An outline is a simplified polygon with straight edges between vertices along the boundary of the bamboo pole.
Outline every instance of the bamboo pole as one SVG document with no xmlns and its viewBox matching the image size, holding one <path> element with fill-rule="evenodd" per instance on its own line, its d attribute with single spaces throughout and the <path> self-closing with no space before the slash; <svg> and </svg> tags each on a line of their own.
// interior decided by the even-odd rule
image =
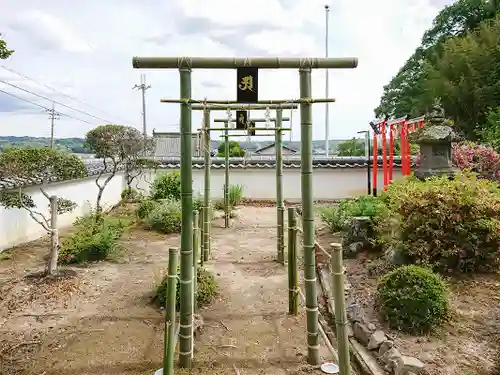
<svg viewBox="0 0 500 375">
<path fill-rule="evenodd" d="M 288 278 L 289 300 L 289 315 L 298 315 L 299 309 L 298 280 L 297 257 L 297 222 L 296 209 L 293 207 L 289 207 L 288 210 Z"/>
<path fill-rule="evenodd" d="M 335 319 L 339 358 L 339 366 L 340 374 L 345 375 L 350 375 L 351 371 L 350 364 L 349 339 L 348 337 L 347 316 L 345 304 L 344 279 L 344 275 L 342 255 L 342 246 L 339 244 L 331 244 L 332 250 L 331 264 L 332 280 L 332 294 L 334 298 Z"/>
<path fill-rule="evenodd" d="M 256 127 L 251 129 L 258 131 L 279 131 L 277 130 L 285 131 L 289 131 L 292 129 L 290 128 L 283 128 L 273 127 L 269 128 L 263 127 Z M 226 128 L 211 128 L 210 131 L 226 131 Z M 239 131 L 244 132 L 248 131 L 248 129 L 230 129 L 228 130 L 235 131 Z M 231 136 L 235 135 L 239 135 L 237 134 L 231 134 Z M 248 134 L 244 134 L 242 135 L 246 135 Z"/>
<path fill-rule="evenodd" d="M 232 110 L 266 110 L 268 107 L 270 110 L 274 110 L 278 108 L 289 110 L 298 108 L 298 104 L 294 103 L 286 104 L 280 104 L 276 105 L 276 104 L 269 105 L 257 104 L 258 105 L 252 104 L 245 104 L 240 103 L 236 104 L 228 104 L 227 106 L 213 105 L 208 104 L 204 105 L 193 104 L 191 107 L 192 110 L 203 110 L 208 109 L 212 111 L 222 110 L 226 111 L 227 109 Z"/>
<path fill-rule="evenodd" d="M 304 274 L 307 316 L 307 329 L 308 363 L 311 365 L 318 365 L 320 361 L 319 352 L 318 313 L 316 282 L 315 252 L 314 239 L 314 216 L 313 207 L 312 174 L 313 170 L 312 161 L 312 107 L 310 103 L 303 103 L 300 105 L 301 123 L 301 191 L 303 211 L 302 217 L 303 239 Z M 311 96 L 311 69 L 300 69 L 300 97 L 307 98 Z"/>
<path fill-rule="evenodd" d="M 311 57 L 303 58 L 287 57 L 289 58 L 277 57 L 232 57 L 191 57 L 185 56 L 183 57 L 133 57 L 132 62 L 134 68 L 145 69 L 234 69 L 247 67 L 251 67 L 263 69 L 339 69 L 356 68 L 358 64 L 358 59 L 353 57 L 337 58 L 317 58 Z"/>
<path fill-rule="evenodd" d="M 204 142 L 204 164 L 205 168 L 204 173 L 204 200 L 203 223 L 203 251 L 202 258 L 204 261 L 208 261 L 211 243 L 210 242 L 211 220 L 211 191 L 210 186 L 211 164 L 211 157 L 210 153 L 211 149 L 210 132 L 210 110 L 205 109 L 204 124 L 205 133 Z"/>
<path fill-rule="evenodd" d="M 198 257 L 200 253 L 199 249 L 200 241 L 200 236 L 199 217 L 200 219 L 199 211 L 195 210 L 193 213 L 193 254 L 192 258 L 193 270 L 193 300 L 194 298 L 193 305 L 193 313 L 197 312 L 197 296 L 198 292 L 197 279 Z"/>
<path fill-rule="evenodd" d="M 225 139 L 225 172 L 224 195 L 224 208 L 225 228 L 229 228 L 230 217 L 229 198 L 229 134 L 227 124 L 226 125 L 224 137 Z"/>
<path fill-rule="evenodd" d="M 175 320 L 176 314 L 176 299 L 177 279 L 178 257 L 178 248 L 170 248 L 169 252 L 168 275 L 165 316 L 164 346 L 163 369 L 163 375 L 174 375 L 174 355 L 176 339 L 177 335 L 176 334 Z"/>
<path fill-rule="evenodd" d="M 200 234 L 200 251 L 199 255 L 200 267 L 203 267 L 204 263 L 204 256 L 205 250 L 204 246 L 205 230 L 204 222 L 205 212 L 205 207 L 201 207 L 200 210 L 199 220 Z"/>
<path fill-rule="evenodd" d="M 265 122 L 268 120 L 264 118 L 253 118 L 248 120 L 248 121 L 259 122 Z M 227 119 L 214 119 L 214 122 L 217 123 L 223 123 L 227 122 Z M 290 121 L 290 118 L 288 117 L 284 117 L 286 118 L 282 118 L 282 121 Z M 273 122 L 275 122 L 278 120 L 275 118 L 270 118 L 269 120 Z M 275 110 L 278 111 L 279 109 L 279 108 Z M 282 126 L 277 126 L 278 128 Z"/>
<path fill-rule="evenodd" d="M 284 265 L 285 261 L 284 256 L 284 212 L 283 189 L 282 183 L 283 177 L 282 140 L 282 131 L 278 130 L 275 134 L 276 165 L 276 195 L 277 217 L 277 261 Z M 283 113 L 282 109 L 276 109 L 276 124 L 277 128 L 281 128 L 283 121 Z"/>
<path fill-rule="evenodd" d="M 188 104 L 181 104 L 180 109 L 181 155 L 181 195 L 182 217 L 181 241 L 180 304 L 180 322 L 179 345 L 179 364 L 181 368 L 190 368 L 192 361 L 191 355 L 192 351 L 192 326 L 193 322 L 192 309 L 192 297 L 193 293 L 192 274 L 192 247 L 193 245 L 192 226 L 192 151 L 191 130 L 192 126 L 191 111 Z M 180 97 L 188 99 L 191 95 L 191 71 L 188 69 L 180 69 Z"/>
<path fill-rule="evenodd" d="M 276 105 L 289 104 L 300 103 L 298 104 L 306 103 L 310 104 L 319 103 L 332 103 L 337 100 L 334 98 L 320 98 L 314 99 L 310 97 L 297 99 L 292 99 L 270 100 L 260 100 L 254 104 L 267 105 Z M 239 102 L 232 100 L 203 100 L 188 98 L 181 98 L 179 99 L 160 99 L 160 103 L 172 103 L 195 104 L 205 103 L 208 104 L 215 104 L 224 106 L 234 104 L 239 104 Z"/>
</svg>

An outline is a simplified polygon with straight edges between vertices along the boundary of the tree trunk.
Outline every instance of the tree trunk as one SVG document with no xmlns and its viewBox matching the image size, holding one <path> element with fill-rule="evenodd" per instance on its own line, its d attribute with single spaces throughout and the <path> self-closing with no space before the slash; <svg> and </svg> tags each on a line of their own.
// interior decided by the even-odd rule
<svg viewBox="0 0 500 375">
<path fill-rule="evenodd" d="M 50 231 L 51 241 L 51 251 L 47 271 L 48 275 L 53 275 L 57 273 L 57 269 L 59 246 L 59 236 L 57 228 L 57 196 L 54 195 L 50 197 L 50 213 L 51 217 L 50 224 L 51 233 Z"/>
</svg>

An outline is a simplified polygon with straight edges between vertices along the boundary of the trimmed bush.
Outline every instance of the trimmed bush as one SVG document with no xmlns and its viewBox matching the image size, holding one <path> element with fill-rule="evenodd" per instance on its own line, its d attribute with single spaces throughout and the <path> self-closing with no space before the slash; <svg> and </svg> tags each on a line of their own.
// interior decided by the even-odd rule
<svg viewBox="0 0 500 375">
<path fill-rule="evenodd" d="M 100 215 L 98 221 L 93 213 L 77 219 L 74 224 L 74 230 L 69 237 L 65 238 L 62 242 L 59 254 L 59 260 L 60 264 L 84 263 L 98 261 L 107 259 L 114 255 L 119 249 L 118 241 L 125 229 L 126 223 L 119 219 L 107 216 Z"/>
<path fill-rule="evenodd" d="M 174 200 L 165 200 L 159 203 L 158 203 L 148 215 L 146 219 L 146 225 L 151 229 L 165 234 L 174 233 L 179 233 L 181 230 L 181 218 L 182 214 L 180 201 Z"/>
<path fill-rule="evenodd" d="M 449 311 L 448 290 L 446 285 L 439 275 L 434 273 L 429 269 L 413 265 L 400 267 L 381 277 L 377 290 L 377 304 L 383 319 L 388 323 L 391 328 L 415 334 L 425 333 L 439 326 L 446 320 Z"/>
<path fill-rule="evenodd" d="M 215 278 L 213 274 L 205 269 L 201 267 L 197 269 L 197 299 L 198 307 L 202 307 L 210 304 L 215 296 L 216 296 L 218 287 Z M 166 274 L 161 283 L 156 290 L 154 301 L 160 306 L 165 307 L 168 282 L 168 275 Z M 180 308 L 180 287 L 177 283 L 176 296 L 176 308 L 178 312 Z M 180 268 L 178 268 L 178 273 L 180 276 Z"/>
<path fill-rule="evenodd" d="M 140 192 L 135 189 L 131 188 L 127 188 L 123 190 L 121 194 L 121 200 L 124 201 L 135 201 L 139 200 L 143 198 L 143 196 Z"/>
<path fill-rule="evenodd" d="M 155 200 L 166 199 L 170 199 L 181 200 L 181 181 L 180 172 L 176 171 L 171 171 L 157 175 L 151 185 L 151 190 L 150 195 L 151 199 Z"/>
<path fill-rule="evenodd" d="M 500 263 L 500 191 L 494 182 L 479 178 L 473 173 L 459 173 L 452 181 L 445 176 L 431 178 L 423 182 L 413 178 L 402 179 L 392 184 L 381 196 L 387 206 L 387 211 L 377 218 L 376 231 L 378 235 L 378 242 L 387 249 L 396 250 L 403 263 L 427 265 L 442 272 L 485 272 L 498 270 Z"/>
<path fill-rule="evenodd" d="M 322 220 L 328 227 L 332 233 L 346 231 L 351 223 L 352 217 L 369 217 L 373 218 L 378 216 L 384 211 L 385 207 L 384 203 L 379 198 L 371 196 L 361 196 L 354 199 L 341 201 L 340 204 L 327 207 L 320 207 L 319 209 Z"/>
<path fill-rule="evenodd" d="M 148 199 L 149 200 L 144 200 L 140 202 L 138 207 L 136 211 L 136 214 L 139 219 L 143 219 L 147 217 L 159 204 L 159 202 Z"/>
</svg>

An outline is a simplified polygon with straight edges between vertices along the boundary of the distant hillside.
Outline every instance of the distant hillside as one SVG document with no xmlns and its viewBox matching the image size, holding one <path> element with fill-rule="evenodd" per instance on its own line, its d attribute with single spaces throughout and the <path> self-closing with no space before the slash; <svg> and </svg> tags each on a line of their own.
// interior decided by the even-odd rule
<svg viewBox="0 0 500 375">
<path fill-rule="evenodd" d="M 24 136 L 20 137 L 12 136 L 0 136 L 0 151 L 4 149 L 13 147 L 26 148 L 44 148 L 50 146 L 50 138 L 46 137 L 36 137 Z M 55 138 L 55 146 L 59 149 L 75 153 L 83 153 L 87 154 L 91 152 L 83 146 L 84 142 L 84 138 Z"/>
</svg>

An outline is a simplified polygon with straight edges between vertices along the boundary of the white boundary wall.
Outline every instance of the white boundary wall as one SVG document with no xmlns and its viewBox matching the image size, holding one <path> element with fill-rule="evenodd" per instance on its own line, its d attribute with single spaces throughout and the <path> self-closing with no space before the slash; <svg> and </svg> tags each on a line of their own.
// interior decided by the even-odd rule
<svg viewBox="0 0 500 375">
<path fill-rule="evenodd" d="M 313 173 L 313 195 L 316 200 L 325 200 L 346 198 L 366 194 L 367 184 L 367 173 L 365 168 L 314 168 Z M 58 225 L 61 229 L 71 226 L 75 218 L 89 212 L 90 207 L 94 207 L 98 189 L 95 183 L 95 178 L 89 178 L 85 179 L 51 184 L 45 186 L 45 191 L 50 195 L 54 195 L 75 201 L 78 206 L 73 212 L 59 216 Z M 8 210 L 0 207 L 0 251 L 41 237 L 45 235 L 43 228 L 31 219 L 28 213 L 21 209 L 12 209 Z M 275 169 L 232 169 L 230 171 L 230 184 L 240 184 L 244 186 L 244 196 L 253 199 L 275 199 Z M 283 174 L 283 181 L 284 199 L 300 201 L 300 181 L 301 177 L 299 168 L 286 169 Z M 105 189 L 102 201 L 104 207 L 108 209 L 120 201 L 120 194 L 126 185 L 123 173 L 118 173 L 111 181 Z M 223 198 L 224 168 L 211 170 L 211 194 L 214 199 Z M 48 213 L 48 201 L 41 193 L 39 187 L 34 186 L 24 189 L 26 193 L 31 194 L 39 210 Z M 203 169 L 193 169 L 193 189 L 195 195 L 201 195 L 203 191 L 203 185 L 204 173 Z M 148 182 L 154 180 L 154 172 L 149 172 L 137 184 L 139 188 L 148 190 Z M 378 173 L 379 192 L 382 184 L 382 173 Z M 400 177 L 400 169 L 394 169 L 394 175 Z M 161 170 L 156 173 L 164 173 L 168 170 Z"/>
</svg>

